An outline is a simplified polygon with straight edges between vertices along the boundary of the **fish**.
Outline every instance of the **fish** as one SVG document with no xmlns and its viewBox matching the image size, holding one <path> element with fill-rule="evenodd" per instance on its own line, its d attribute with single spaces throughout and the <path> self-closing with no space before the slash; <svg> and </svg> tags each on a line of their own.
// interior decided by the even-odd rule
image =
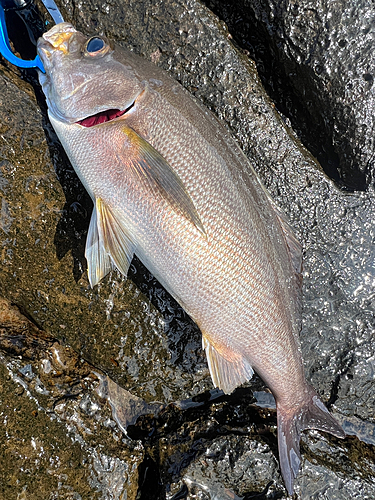
<svg viewBox="0 0 375 500">
<path fill-rule="evenodd" d="M 257 373 L 269 387 L 276 399 L 279 457 L 280 468 L 288 493 L 292 494 L 301 462 L 300 443 L 301 432 L 306 429 L 318 429 L 344 439 L 344 432 L 305 377 L 299 339 L 301 324 L 301 272 L 302 250 L 285 216 L 278 208 L 258 178 L 250 162 L 222 123 L 163 70 L 150 62 L 98 35 L 86 36 L 68 23 L 59 23 L 39 38 L 37 50 L 46 72 L 38 74 L 46 98 L 49 119 L 75 170 L 93 201 L 94 206 L 87 237 L 85 253 L 90 284 L 93 288 L 115 267 L 126 277 L 132 259 L 135 254 L 199 326 L 213 384 L 228 394 Z"/>
</svg>

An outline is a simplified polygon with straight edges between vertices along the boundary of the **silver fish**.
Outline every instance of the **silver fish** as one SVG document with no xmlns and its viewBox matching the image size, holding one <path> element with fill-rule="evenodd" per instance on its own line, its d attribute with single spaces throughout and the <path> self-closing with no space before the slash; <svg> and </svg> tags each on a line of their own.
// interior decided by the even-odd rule
<svg viewBox="0 0 375 500">
<path fill-rule="evenodd" d="M 163 71 L 128 51 L 111 45 L 103 36 L 87 37 L 65 22 L 50 29 L 38 42 L 38 51 L 47 74 L 40 74 L 40 81 L 47 99 L 49 118 L 77 173 L 95 203 L 86 244 L 89 282 L 94 287 L 115 265 L 126 277 L 132 257 L 135 253 L 200 327 L 213 385 L 229 393 L 257 372 L 271 389 L 276 399 L 280 464 L 287 490 L 291 494 L 301 461 L 299 446 L 301 431 L 308 428 L 321 429 L 342 438 L 346 435 L 305 379 L 299 343 L 301 290 L 301 249 L 286 220 L 262 186 L 248 160 L 217 119 Z"/>
</svg>

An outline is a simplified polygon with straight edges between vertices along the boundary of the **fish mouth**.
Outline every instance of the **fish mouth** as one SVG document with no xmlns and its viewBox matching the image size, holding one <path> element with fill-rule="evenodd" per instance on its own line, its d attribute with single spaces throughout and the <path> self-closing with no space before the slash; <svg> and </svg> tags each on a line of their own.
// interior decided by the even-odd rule
<svg viewBox="0 0 375 500">
<path fill-rule="evenodd" d="M 124 110 L 116 109 L 108 109 L 89 116 L 82 119 L 76 122 L 78 124 L 82 126 L 87 128 L 91 127 L 107 122 L 114 120 L 122 116 L 130 110 L 134 105 L 135 101 Z"/>
</svg>

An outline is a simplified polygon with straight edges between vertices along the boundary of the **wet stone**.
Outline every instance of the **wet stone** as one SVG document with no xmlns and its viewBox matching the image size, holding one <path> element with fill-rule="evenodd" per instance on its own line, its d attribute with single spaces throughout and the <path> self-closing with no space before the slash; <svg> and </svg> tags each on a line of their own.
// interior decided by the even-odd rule
<svg viewBox="0 0 375 500">
<path fill-rule="evenodd" d="M 224 20 L 237 43 L 255 59 L 264 84 L 278 108 L 293 125 L 304 143 L 319 160 L 325 170 L 339 185 L 351 190 L 364 190 L 370 185 L 374 185 L 374 141 L 373 137 L 374 123 L 374 85 L 375 64 L 374 51 L 373 2 L 369 0 L 346 0 L 338 2 L 319 1 L 312 4 L 309 0 L 294 2 L 279 2 L 272 0 L 263 0 L 256 2 L 245 0 L 228 1 L 206 0 L 205 4 Z"/>
<path fill-rule="evenodd" d="M 85 272 L 84 247 L 92 204 L 75 175 L 53 133 L 35 79 L 5 65 L 0 67 L 1 116 L 0 133 L 0 295 L 18 306 L 33 322 L 23 322 L 11 308 L 0 327 L 0 349 L 3 354 L 1 382 L 11 403 L 2 403 L 1 410 L 12 419 L 19 435 L 40 439 L 49 456 L 62 448 L 66 462 L 73 453 L 65 491 L 75 492 L 74 473 L 83 475 L 76 493 L 84 498 L 118 498 L 123 487 L 120 477 L 127 477 L 127 497 L 156 500 L 164 498 L 215 498 L 214 494 L 238 496 L 259 494 L 259 498 L 286 498 L 277 467 L 276 418 L 272 410 L 266 418 L 247 390 L 241 387 L 231 397 L 211 403 L 211 386 L 199 331 L 137 259 L 133 261 L 127 281 L 115 271 L 91 291 Z M 57 2 L 65 18 L 87 34 L 103 33 L 163 67 L 223 120 L 243 148 L 278 205 L 286 212 L 304 248 L 304 310 L 301 340 L 307 376 L 351 437 L 343 442 L 319 433 L 305 433 L 302 446 L 302 470 L 296 481 L 296 498 L 373 498 L 374 428 L 374 295 L 375 196 L 371 186 L 363 193 L 340 191 L 324 173 L 310 152 L 302 146 L 285 116 L 280 116 L 260 83 L 254 64 L 245 51 L 237 51 L 230 41 L 235 34 L 196 0 L 107 2 Z M 10 474 L 19 494 L 27 483 L 16 459 L 8 458 Z M 32 436 L 28 419 L 25 432 L 23 415 L 35 411 L 41 423 Z M 0 444 L 12 451 L 12 437 L 4 427 Z M 265 387 L 257 377 L 247 385 L 261 394 Z M 326 103 L 323 112 L 335 114 L 335 108 Z M 42 482 L 40 470 L 27 476 Z M 352 144 L 361 139 L 358 131 L 347 143 Z M 15 386 L 24 389 L 14 399 Z M 132 441 L 120 430 L 126 426 Z M 371 85 L 369 76 L 362 85 Z"/>
<path fill-rule="evenodd" d="M 374 450 L 365 446 L 357 440 L 350 438 L 338 443 L 335 449 L 327 442 L 326 438 L 315 431 L 309 431 L 309 441 L 303 464 L 303 477 L 297 479 L 296 488 L 297 494 L 303 498 L 322 499 L 364 498 L 369 499 L 373 497 L 375 489 L 374 471 L 375 467 L 375 457 Z M 304 448 L 306 441 L 304 438 Z"/>
<path fill-rule="evenodd" d="M 136 499 L 138 479 L 138 467 L 143 458 L 143 448 L 140 442 L 126 438 L 112 417 L 111 406 L 98 394 L 99 380 L 105 377 L 82 359 L 69 347 L 61 346 L 58 341 L 36 327 L 6 300 L 0 298 L 0 419 L 2 423 L 0 433 L 0 497 L 9 500 L 23 498 L 37 499 L 46 498 Z M 14 354 L 14 345 L 22 355 Z"/>
<path fill-rule="evenodd" d="M 264 498 L 278 498 L 275 494 L 282 489 L 282 481 L 278 471 L 278 465 L 271 451 L 267 445 L 245 437 L 232 436 L 228 437 L 219 437 L 212 441 L 203 454 L 184 471 L 183 478 L 179 483 L 170 485 L 173 493 L 177 490 L 183 491 L 183 484 L 188 488 L 189 498 L 200 498 L 199 494 L 205 494 L 204 498 L 219 498 L 225 500 L 233 499 L 238 500 L 245 495 L 249 496 L 260 491 L 264 493 Z M 270 484 L 269 477 L 269 470 L 272 470 L 272 475 L 277 484 Z"/>
</svg>

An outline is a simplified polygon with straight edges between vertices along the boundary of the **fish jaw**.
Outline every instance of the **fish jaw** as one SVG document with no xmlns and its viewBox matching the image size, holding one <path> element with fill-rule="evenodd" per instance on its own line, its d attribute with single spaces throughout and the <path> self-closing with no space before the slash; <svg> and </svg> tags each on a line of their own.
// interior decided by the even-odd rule
<svg viewBox="0 0 375 500">
<path fill-rule="evenodd" d="M 68 46 L 67 42 L 73 33 L 78 33 L 74 26 L 69 23 L 60 23 L 60 24 L 53 26 L 48 32 L 43 35 L 44 40 L 48 42 L 55 48 L 61 50 L 66 54 L 68 50 Z"/>
</svg>

